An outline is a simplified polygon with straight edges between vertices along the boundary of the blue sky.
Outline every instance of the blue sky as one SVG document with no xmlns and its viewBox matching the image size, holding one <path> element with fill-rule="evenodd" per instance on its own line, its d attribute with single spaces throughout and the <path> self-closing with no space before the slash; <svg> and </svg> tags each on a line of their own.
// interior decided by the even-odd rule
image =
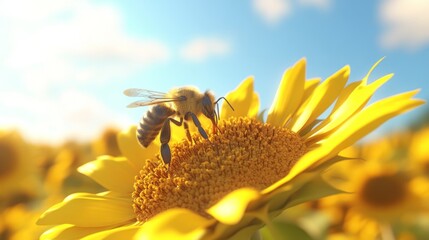
<svg viewBox="0 0 429 240">
<path fill-rule="evenodd" d="M 0 109 L 1 113 L 0 126 L 18 128 L 32 140 L 57 142 L 68 138 L 89 139 L 99 133 L 107 124 L 122 127 L 138 122 L 145 109 L 126 109 L 126 105 L 133 100 L 122 95 L 123 90 L 130 87 L 138 87 L 161 91 L 167 91 L 174 86 L 197 85 L 201 90 L 210 89 L 220 96 L 235 88 L 248 75 L 255 75 L 255 89 L 260 95 L 262 107 L 269 108 L 284 70 L 303 57 L 307 58 L 307 77 L 327 77 L 348 63 L 352 71 L 350 80 L 355 81 L 364 76 L 372 65 L 383 56 L 387 57 L 373 73 L 372 80 L 389 73 L 395 73 L 395 77 L 378 91 L 373 100 L 421 87 L 418 97 L 428 100 L 429 66 L 429 0 L 388 0 L 366 1 L 311 0 L 198 1 L 194 0 L 176 1 L 100 1 L 80 0 L 51 2 L 47 0 L 0 1 L 0 35 L 5 37 L 0 38 Z M 405 126 L 411 119 L 419 116 L 419 109 L 386 124 L 378 133 Z"/>
</svg>

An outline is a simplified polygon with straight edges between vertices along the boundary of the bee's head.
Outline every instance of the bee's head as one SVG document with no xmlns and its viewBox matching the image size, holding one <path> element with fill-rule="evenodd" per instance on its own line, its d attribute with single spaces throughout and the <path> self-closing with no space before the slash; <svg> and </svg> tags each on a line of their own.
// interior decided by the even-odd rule
<svg viewBox="0 0 429 240">
<path fill-rule="evenodd" d="M 204 94 L 202 101 L 202 113 L 213 122 L 213 132 L 216 132 L 217 124 L 218 121 L 220 117 L 219 114 L 219 107 L 218 102 L 222 99 L 226 101 L 226 102 L 231 108 L 234 112 L 234 109 L 225 97 L 221 97 L 215 101 L 214 96 L 211 92 L 207 91 Z"/>
</svg>

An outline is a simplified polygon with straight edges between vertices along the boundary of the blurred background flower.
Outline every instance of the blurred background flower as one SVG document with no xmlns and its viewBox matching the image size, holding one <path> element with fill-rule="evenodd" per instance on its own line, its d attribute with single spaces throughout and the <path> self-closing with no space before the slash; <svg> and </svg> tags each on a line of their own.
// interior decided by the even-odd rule
<svg viewBox="0 0 429 240">
<path fill-rule="evenodd" d="M 75 169 L 101 155 L 119 157 L 119 153 L 115 137 L 117 132 L 139 121 L 145 109 L 126 110 L 129 99 L 121 95 L 124 89 L 134 87 L 163 91 L 182 85 L 197 85 L 201 90 L 210 89 L 218 96 L 223 96 L 250 73 L 255 75 L 261 106 L 268 106 L 272 102 L 284 68 L 304 56 L 310 60 L 306 75 L 324 79 L 345 63 L 353 66 L 350 79 L 362 79 L 373 62 L 386 55 L 381 67 L 372 72 L 375 80 L 387 72 L 395 72 L 395 77 L 376 93 L 375 99 L 381 99 L 396 93 L 422 88 L 417 98 L 428 100 L 429 52 L 429 0 L 340 1 L 336 0 L 255 0 L 244 2 L 217 1 L 207 2 L 188 0 L 176 3 L 169 2 L 76 0 L 72 1 L 22 0 L 10 1 L 0 0 L 0 123 L 0 239 L 36 239 L 44 229 L 33 225 L 40 213 L 72 192 L 99 192 L 102 188 Z M 361 159 L 347 161 L 327 171 L 325 177 L 338 187 L 352 193 L 297 206 L 287 216 L 279 217 L 280 225 L 302 237 L 354 238 L 388 236 L 423 239 L 429 227 L 426 208 L 429 155 L 426 149 L 429 144 L 429 107 L 422 107 L 389 122 L 348 150 L 351 157 Z M 384 193 L 384 198 L 365 198 L 366 194 L 367 186 L 391 184 L 404 189 L 403 194 L 392 194 L 399 199 L 388 198 L 389 192 Z M 393 201 L 389 208 L 376 208 L 369 201 Z M 410 216 L 397 215 L 406 208 Z M 269 237 L 263 229 L 260 236 Z M 372 183 L 385 179 L 384 183 Z"/>
<path fill-rule="evenodd" d="M 346 193 L 324 198 L 311 203 L 297 211 L 299 213 L 295 220 L 301 226 L 311 232 L 311 227 L 306 225 L 306 218 L 322 219 L 320 226 L 325 226 L 317 232 L 316 238 L 345 239 L 425 239 L 429 233 L 429 180 L 421 161 L 417 160 L 413 145 L 427 144 L 427 139 L 420 138 L 428 131 L 424 128 L 420 130 L 413 130 L 389 133 L 378 139 L 358 144 L 342 152 L 344 156 L 350 157 L 350 159 L 336 164 L 324 173 L 324 177 L 332 184 Z"/>
<path fill-rule="evenodd" d="M 36 164 L 34 160 L 35 154 L 34 147 L 24 141 L 19 133 L 15 131 L 0 130 L 0 197 L 0 209 L 4 209 L 8 207 L 16 204 L 28 202 L 37 197 L 41 194 L 42 186 L 40 179 L 38 178 Z"/>
</svg>

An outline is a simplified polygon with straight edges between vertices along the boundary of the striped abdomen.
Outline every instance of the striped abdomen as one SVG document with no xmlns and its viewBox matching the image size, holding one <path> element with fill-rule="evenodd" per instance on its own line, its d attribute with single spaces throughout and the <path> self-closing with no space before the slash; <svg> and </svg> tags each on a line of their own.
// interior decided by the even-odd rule
<svg viewBox="0 0 429 240">
<path fill-rule="evenodd" d="M 176 112 L 174 110 L 164 105 L 156 105 L 147 111 L 145 115 L 140 122 L 137 129 L 137 138 L 139 142 L 142 146 L 147 147 L 156 137 L 160 131 L 162 127 L 165 120 Z"/>
</svg>

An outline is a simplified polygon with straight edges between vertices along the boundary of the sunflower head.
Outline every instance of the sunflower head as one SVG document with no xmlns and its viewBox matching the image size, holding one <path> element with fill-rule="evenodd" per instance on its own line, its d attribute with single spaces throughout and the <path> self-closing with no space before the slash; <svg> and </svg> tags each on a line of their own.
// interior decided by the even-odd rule
<svg viewBox="0 0 429 240">
<path fill-rule="evenodd" d="M 299 135 L 284 128 L 280 128 L 248 118 L 231 118 L 219 125 L 219 131 L 211 135 L 208 141 L 194 134 L 195 145 L 185 140 L 173 146 L 173 160 L 170 166 L 166 166 L 159 160 L 148 160 L 136 179 L 133 195 L 135 212 L 139 221 L 145 221 L 154 215 L 171 208 L 179 206 L 190 209 L 202 215 L 207 216 L 206 210 L 230 192 L 241 188 L 248 187 L 261 190 L 269 186 L 287 174 L 296 162 L 307 150 L 306 146 Z"/>
<path fill-rule="evenodd" d="M 357 181 L 357 188 L 354 207 L 355 205 L 358 211 L 368 216 L 384 220 L 392 220 L 406 212 L 419 209 L 418 199 L 413 191 L 412 184 L 412 177 L 409 175 L 394 168 L 384 167 L 371 167 L 366 169 L 366 174 Z"/>
<path fill-rule="evenodd" d="M 220 114 L 219 131 L 210 133 L 207 140 L 194 133 L 192 143 L 187 141 L 183 129 L 171 128 L 172 159 L 169 165 L 164 165 L 159 156 L 159 139 L 143 150 L 136 141 L 135 127 L 118 137 L 122 157 L 104 156 L 79 168 L 80 172 L 89 176 L 110 191 L 97 194 L 73 194 L 43 214 L 39 220 L 39 224 L 69 224 L 55 227 L 43 236 L 47 238 L 64 237 L 68 233 L 80 231 L 81 227 L 91 228 L 86 232 L 80 232 L 73 237 L 91 235 L 94 239 L 110 236 L 118 238 L 129 238 L 137 233 L 138 238 L 172 239 L 177 238 L 205 238 L 210 239 L 247 238 L 265 224 L 270 226 L 272 218 L 293 205 L 341 192 L 322 180 L 321 172 L 334 163 L 344 159 L 337 154 L 354 143 L 390 118 L 420 105 L 422 101 L 411 99 L 417 90 L 381 100 L 369 106 L 365 106 L 378 88 L 390 79 L 390 74 L 368 84 L 368 75 L 359 81 L 346 85 L 350 71 L 347 65 L 322 82 L 319 78 L 306 80 L 306 60 L 302 59 L 284 73 L 280 86 L 268 111 L 265 123 L 259 116 L 259 98 L 253 89 L 253 78 L 249 77 L 233 91 L 225 96 L 235 111 L 224 103 Z M 320 115 L 331 108 L 331 113 L 325 118 L 320 120 Z M 201 121 L 206 133 L 212 126 Z M 75 219 L 78 213 L 87 215 Z M 102 218 L 93 218 L 98 214 L 103 214 Z M 91 210 L 87 213 L 79 208 Z"/>
</svg>

